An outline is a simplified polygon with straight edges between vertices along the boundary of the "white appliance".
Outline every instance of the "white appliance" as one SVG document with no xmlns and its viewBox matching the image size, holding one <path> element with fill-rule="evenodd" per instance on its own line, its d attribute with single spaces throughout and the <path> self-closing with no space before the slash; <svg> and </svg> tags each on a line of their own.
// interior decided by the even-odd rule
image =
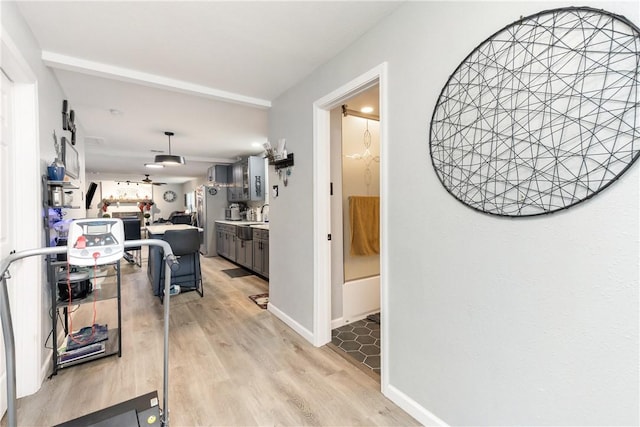
<svg viewBox="0 0 640 427">
<path fill-rule="evenodd" d="M 69 229 L 67 246 L 68 250 L 68 261 L 70 265 L 84 266 L 101 265 L 114 262 L 122 258 L 124 251 L 124 229 L 122 219 L 90 218 L 92 219 L 82 219 L 73 221 Z"/>
<path fill-rule="evenodd" d="M 203 228 L 203 240 L 200 247 L 200 251 L 203 256 L 210 257 L 217 255 L 215 221 L 225 219 L 225 208 L 227 207 L 226 192 L 217 190 L 219 189 L 215 187 L 198 186 L 195 191 L 196 209 L 197 215 L 198 227 Z"/>
<path fill-rule="evenodd" d="M 239 205 L 234 203 L 230 205 L 229 210 L 230 208 L 230 220 L 237 221 L 241 220 L 240 213 L 240 207 Z"/>
</svg>

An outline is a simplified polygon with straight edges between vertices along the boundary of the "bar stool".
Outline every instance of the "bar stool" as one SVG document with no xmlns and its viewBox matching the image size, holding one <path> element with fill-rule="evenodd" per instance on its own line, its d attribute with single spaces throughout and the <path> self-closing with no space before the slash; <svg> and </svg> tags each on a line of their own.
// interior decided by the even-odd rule
<svg viewBox="0 0 640 427">
<path fill-rule="evenodd" d="M 122 218 L 123 224 L 124 226 L 125 240 L 141 240 L 140 218 Z M 139 246 L 126 249 L 124 258 L 128 261 L 132 262 L 141 267 L 141 257 L 142 250 L 140 246 Z"/>
<path fill-rule="evenodd" d="M 172 249 L 173 253 L 178 259 L 180 266 L 178 270 L 172 273 L 171 285 L 180 285 L 180 291 L 187 291 L 196 290 L 203 298 L 203 286 L 200 261 L 200 236 L 197 228 L 182 230 L 169 230 L 164 233 L 163 239 L 169 243 Z M 165 274 L 165 263 L 163 262 L 162 267 Z"/>
</svg>

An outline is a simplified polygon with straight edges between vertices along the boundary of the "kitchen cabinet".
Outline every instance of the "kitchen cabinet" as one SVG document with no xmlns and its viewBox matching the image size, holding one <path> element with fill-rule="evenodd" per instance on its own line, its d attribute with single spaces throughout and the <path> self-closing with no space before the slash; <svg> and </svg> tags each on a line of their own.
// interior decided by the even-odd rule
<svg viewBox="0 0 640 427">
<path fill-rule="evenodd" d="M 216 222 L 217 254 L 252 271 L 268 279 L 269 275 L 269 230 L 264 228 L 249 227 L 246 223 L 233 224 L 229 224 L 225 222 Z M 238 234 L 238 229 L 243 229 L 242 233 Z M 250 230 L 249 234 L 245 233 L 246 230 Z"/>
<path fill-rule="evenodd" d="M 231 173 L 232 179 L 232 183 L 228 190 L 228 202 L 264 201 L 265 196 L 265 186 L 264 188 L 265 173 L 264 158 L 257 156 L 250 156 L 233 164 Z"/>
<path fill-rule="evenodd" d="M 218 254 L 219 255 L 223 255 L 224 257 L 224 247 L 225 233 L 223 228 L 224 228 L 222 224 L 216 223 L 215 228 L 216 226 L 216 250 Z"/>
<path fill-rule="evenodd" d="M 261 275 L 267 278 L 269 277 L 269 230 L 259 229 L 253 229 L 253 263 L 252 270 Z"/>
<path fill-rule="evenodd" d="M 208 169 L 207 174 L 207 180 L 208 182 L 220 185 L 227 185 L 233 183 L 232 171 L 232 167 L 229 165 L 214 165 Z"/>
<path fill-rule="evenodd" d="M 238 239 L 236 248 L 237 252 L 236 263 L 237 263 L 251 270 L 253 266 L 253 241 L 251 240 Z"/>
<path fill-rule="evenodd" d="M 218 244 L 217 249 L 218 254 L 230 260 L 235 262 L 237 257 L 236 254 L 236 241 L 237 243 L 236 229 L 235 225 L 224 224 L 216 223 Z"/>
<path fill-rule="evenodd" d="M 235 262 L 237 258 L 237 237 L 234 232 L 229 232 L 228 234 L 227 232 L 228 240 L 227 238 L 228 244 L 228 259 Z"/>
</svg>

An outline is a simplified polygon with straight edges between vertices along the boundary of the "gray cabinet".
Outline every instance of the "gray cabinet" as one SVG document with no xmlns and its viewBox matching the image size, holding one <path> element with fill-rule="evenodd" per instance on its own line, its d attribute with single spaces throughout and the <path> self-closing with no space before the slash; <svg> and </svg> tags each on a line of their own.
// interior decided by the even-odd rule
<svg viewBox="0 0 640 427">
<path fill-rule="evenodd" d="M 237 239 L 234 225 L 216 223 L 216 228 L 217 250 L 218 254 L 233 261 L 236 261 L 236 243 Z"/>
<path fill-rule="evenodd" d="M 251 156 L 233 164 L 231 168 L 232 184 L 228 189 L 228 201 L 232 202 L 263 201 L 265 197 L 264 177 L 265 173 L 264 158 L 257 156 Z"/>
<path fill-rule="evenodd" d="M 220 185 L 227 185 L 233 183 L 232 171 L 232 167 L 229 165 L 214 165 L 208 169 L 207 174 L 207 180 L 208 182 Z"/>
<path fill-rule="evenodd" d="M 253 229 L 253 265 L 252 270 L 261 275 L 267 278 L 269 277 L 269 231 L 261 229 Z"/>
<path fill-rule="evenodd" d="M 224 242 L 225 238 L 224 225 L 222 224 L 216 223 L 216 249 L 218 254 L 224 256 Z"/>
<path fill-rule="evenodd" d="M 246 268 L 251 269 L 253 268 L 253 240 L 248 240 L 238 239 L 236 247 L 236 262 Z"/>
<path fill-rule="evenodd" d="M 236 224 L 216 223 L 217 254 L 266 278 L 269 278 L 269 229 L 251 228 L 251 234 L 241 238 L 238 236 Z M 245 226 L 240 228 L 249 228 Z M 242 232 L 240 235 L 245 236 Z"/>
<path fill-rule="evenodd" d="M 235 226 L 227 226 L 229 227 L 226 234 L 225 243 L 227 258 L 232 261 L 236 261 L 236 243 L 237 239 L 235 231 Z"/>
</svg>

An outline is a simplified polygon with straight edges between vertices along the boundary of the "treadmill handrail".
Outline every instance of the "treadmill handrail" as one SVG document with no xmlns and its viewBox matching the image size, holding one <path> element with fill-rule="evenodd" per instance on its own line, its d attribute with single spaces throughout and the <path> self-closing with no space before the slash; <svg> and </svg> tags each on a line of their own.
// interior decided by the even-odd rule
<svg viewBox="0 0 640 427">
<path fill-rule="evenodd" d="M 48 255 L 66 253 L 67 246 L 58 246 L 32 249 L 13 253 L 0 261 L 0 317 L 4 340 L 6 359 L 7 393 L 7 426 L 12 427 L 17 427 L 16 410 L 16 376 L 15 341 L 5 274 L 13 262 L 28 257 L 40 255 Z M 161 425 L 168 427 L 169 423 L 168 414 L 168 390 L 169 324 L 170 298 L 164 298 L 164 352 L 163 381 L 163 403 Z M 175 272 L 179 268 L 179 264 L 173 253 L 169 243 L 160 239 L 147 239 L 143 240 L 129 240 L 124 242 L 124 247 L 149 246 L 158 246 L 162 248 L 164 253 L 164 259 L 171 272 Z M 170 295 L 171 274 L 165 274 L 165 295 Z"/>
</svg>

